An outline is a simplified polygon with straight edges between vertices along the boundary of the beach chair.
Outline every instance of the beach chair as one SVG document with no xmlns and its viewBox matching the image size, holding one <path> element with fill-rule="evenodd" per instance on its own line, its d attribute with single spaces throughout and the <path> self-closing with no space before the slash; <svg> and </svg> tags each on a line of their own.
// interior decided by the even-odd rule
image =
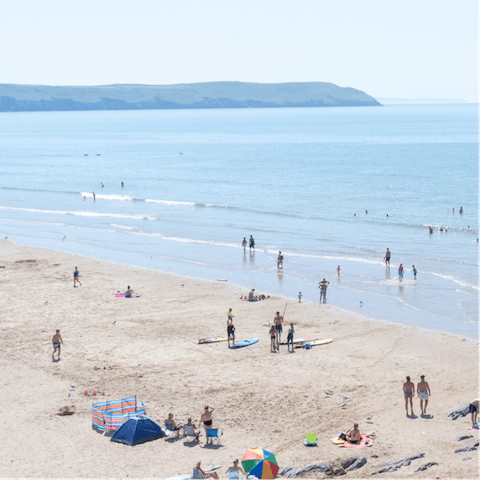
<svg viewBox="0 0 480 480">
<path fill-rule="evenodd" d="M 193 425 L 184 425 L 183 430 L 184 437 L 193 437 L 194 441 L 199 441 L 200 430 L 195 431 Z"/>
<path fill-rule="evenodd" d="M 174 430 L 174 424 L 165 422 L 165 428 L 171 432 L 169 435 L 172 435 L 176 437 L 179 437 L 181 429 Z"/>
<path fill-rule="evenodd" d="M 304 440 L 304 445 L 307 446 L 317 446 L 317 434 L 306 434 L 306 436 Z"/>
<path fill-rule="evenodd" d="M 194 468 L 193 470 L 192 479 L 203 479 L 205 478 L 202 473 L 198 468 Z"/>
<path fill-rule="evenodd" d="M 212 445 L 215 439 L 218 445 L 220 442 L 221 436 L 222 436 L 224 432 L 223 430 L 219 433 L 218 429 L 208 428 L 206 430 L 207 442 L 208 444 L 209 438 Z"/>
</svg>

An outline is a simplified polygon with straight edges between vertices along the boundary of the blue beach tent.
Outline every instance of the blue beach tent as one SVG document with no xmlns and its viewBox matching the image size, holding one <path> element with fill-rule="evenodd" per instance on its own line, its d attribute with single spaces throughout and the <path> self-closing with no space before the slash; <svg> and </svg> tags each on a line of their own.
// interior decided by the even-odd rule
<svg viewBox="0 0 480 480">
<path fill-rule="evenodd" d="M 116 431 L 111 440 L 117 442 L 124 443 L 131 446 L 157 439 L 165 436 L 165 433 L 157 423 L 143 415 L 126 420 Z"/>
</svg>

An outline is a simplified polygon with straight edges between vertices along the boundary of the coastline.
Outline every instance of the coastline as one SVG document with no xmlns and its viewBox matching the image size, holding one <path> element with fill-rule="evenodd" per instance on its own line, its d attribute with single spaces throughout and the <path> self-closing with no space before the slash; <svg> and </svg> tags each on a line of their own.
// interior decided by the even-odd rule
<svg viewBox="0 0 480 480">
<path fill-rule="evenodd" d="M 421 451 L 426 456 L 392 476 L 409 477 L 419 465 L 433 460 L 439 464 L 424 472 L 415 473 L 415 477 L 477 478 L 478 458 L 473 451 L 470 460 L 462 461 L 467 455 L 453 450 L 472 441 L 452 442 L 459 435 L 468 435 L 469 416 L 452 421 L 445 415 L 478 396 L 478 340 L 368 318 L 336 307 L 303 303 L 276 295 L 262 302 L 250 303 L 238 299 L 247 292 L 240 286 L 198 279 L 37 247 L 22 246 L 1 240 L 2 289 L 2 320 L 3 348 L 0 355 L 4 380 L 0 393 L 3 403 L 14 405 L 5 426 L 13 434 L 0 463 L 2 476 L 9 477 L 73 477 L 161 477 L 190 473 L 195 461 L 202 460 L 202 465 L 220 464 L 227 468 L 234 458 L 239 458 L 247 448 L 257 445 L 276 453 L 279 464 L 300 467 L 318 460 L 327 461 L 365 454 L 369 463 L 353 475 L 359 479 L 370 475 L 372 464 L 404 458 Z M 161 424 L 171 410 L 182 422 L 190 415 L 196 424 L 205 403 L 215 407 L 214 425 L 226 430 L 222 448 L 204 448 L 204 435 L 199 445 L 188 449 L 181 440 L 173 443 L 158 440 L 133 449 L 113 443 L 91 430 L 91 396 L 77 395 L 77 390 L 105 389 L 106 400 L 134 394 L 147 403 L 147 415 Z M 277 356 L 269 353 L 268 324 L 288 300 L 286 322 L 294 321 L 297 335 L 333 338 L 333 343 L 289 355 L 284 347 Z M 401 388 L 406 374 L 416 383 L 420 374 L 426 375 L 433 393 L 429 408 L 432 418 L 406 418 Z M 233 308 L 238 339 L 259 337 L 259 344 L 232 352 L 224 343 L 197 345 L 195 339 L 225 334 L 227 308 Z M 328 439 L 350 426 L 357 421 L 363 434 L 374 431 L 377 437 L 372 448 L 352 451 L 334 446 Z M 60 328 L 65 343 L 60 363 L 51 363 L 51 338 L 56 328 Z M 127 284 L 143 296 L 138 299 L 115 298 L 113 292 L 125 289 Z M 319 450 L 304 448 L 303 437 L 312 431 L 319 435 Z M 60 407 L 75 404 L 75 416 L 61 417 L 56 415 Z M 78 265 L 83 286 L 73 290 L 72 271 Z M 346 409 L 340 408 L 342 392 L 350 398 Z M 96 371 L 93 366 L 112 365 L 112 370 Z M 364 418 L 373 413 L 373 424 L 367 424 Z M 78 387 L 69 398 L 71 382 Z M 414 398 L 414 410 L 419 413 L 418 399 Z M 333 392 L 332 398 L 323 394 L 325 388 Z M 31 259 L 36 262 L 14 263 Z M 86 469 L 85 457 L 91 460 Z"/>
</svg>

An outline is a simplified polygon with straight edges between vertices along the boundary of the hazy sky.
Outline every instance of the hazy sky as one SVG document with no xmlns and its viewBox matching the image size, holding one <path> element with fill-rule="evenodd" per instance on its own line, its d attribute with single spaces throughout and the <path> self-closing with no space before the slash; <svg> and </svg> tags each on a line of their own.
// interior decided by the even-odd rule
<svg viewBox="0 0 480 480">
<path fill-rule="evenodd" d="M 360 89 L 376 97 L 455 99 L 476 100 L 478 73 L 478 17 L 477 0 L 241 0 L 48 0 L 0 0 L 0 83 L 64 85 L 95 85 L 117 83 L 169 84 L 221 80 L 233 80 L 257 82 L 324 81 Z"/>
</svg>

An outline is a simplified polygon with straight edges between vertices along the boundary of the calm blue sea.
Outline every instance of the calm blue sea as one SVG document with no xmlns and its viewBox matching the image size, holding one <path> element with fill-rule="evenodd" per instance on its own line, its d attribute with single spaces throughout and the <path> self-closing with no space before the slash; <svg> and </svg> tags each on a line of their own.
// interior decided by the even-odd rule
<svg viewBox="0 0 480 480">
<path fill-rule="evenodd" d="M 319 302 L 318 281 L 325 277 L 330 283 L 326 303 L 377 318 L 475 337 L 478 333 L 478 105 L 397 105 L 380 107 L 124 111 L 0 113 L 0 234 L 18 243 L 51 248 L 211 280 L 222 278 L 248 289 L 294 297 L 301 291 L 305 300 Z M 243 252 L 241 241 L 253 234 L 257 247 L 255 253 Z M 383 259 L 387 246 L 392 252 L 392 267 L 386 270 Z M 276 257 L 280 249 L 284 256 L 284 270 L 276 269 Z M 405 279 L 400 283 L 397 271 L 400 262 L 405 266 Z M 413 280 L 412 265 L 418 268 L 418 280 Z M 126 286 L 112 284 L 112 291 Z M 341 276 L 335 274 L 340 264 Z"/>
</svg>

